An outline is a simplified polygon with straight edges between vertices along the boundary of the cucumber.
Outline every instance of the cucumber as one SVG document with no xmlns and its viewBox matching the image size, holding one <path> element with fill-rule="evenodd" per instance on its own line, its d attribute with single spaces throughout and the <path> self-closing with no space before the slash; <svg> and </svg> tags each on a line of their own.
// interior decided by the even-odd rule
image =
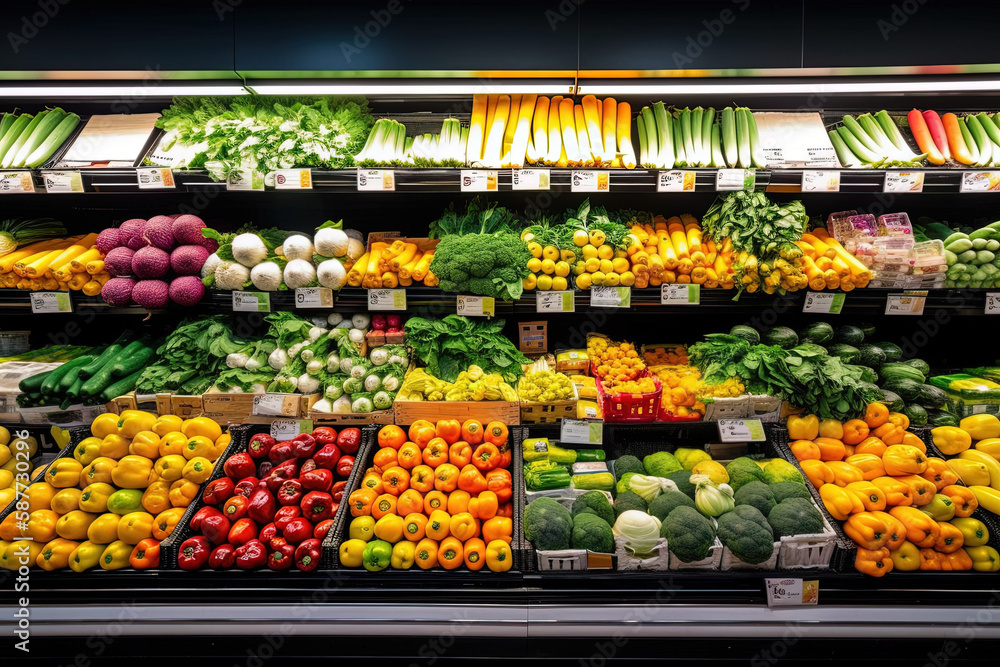
<svg viewBox="0 0 1000 667">
<path fill-rule="evenodd" d="M 46 394 L 52 394 L 56 392 L 62 379 L 67 373 L 75 368 L 81 367 L 92 361 L 93 357 L 86 355 L 62 364 L 51 372 L 41 385 L 41 393 Z"/>
<path fill-rule="evenodd" d="M 78 399 L 80 395 L 80 391 L 84 382 L 83 378 L 78 376 L 75 381 L 71 386 L 66 392 L 67 398 L 74 400 Z"/>
<path fill-rule="evenodd" d="M 100 396 L 106 403 L 114 399 L 114 398 L 134 389 L 138 380 L 144 369 L 140 369 L 110 385 L 101 392 Z M 578 450 L 578 460 L 581 452 L 588 451 L 599 451 L 603 454 L 603 450 Z"/>
<path fill-rule="evenodd" d="M 121 378 L 143 369 L 152 357 L 154 353 L 153 347 L 144 346 L 129 357 L 119 357 L 112 366 L 111 371 L 111 376 L 115 378 Z"/>
<path fill-rule="evenodd" d="M 45 371 L 25 378 L 19 382 L 18 387 L 21 392 L 26 394 L 40 391 L 42 384 L 53 371 Z"/>
<path fill-rule="evenodd" d="M 80 370 L 80 375 L 85 378 L 89 378 L 101 368 L 109 359 L 117 354 L 122 348 L 122 344 L 116 342 L 107 346 L 99 356 Z"/>
<path fill-rule="evenodd" d="M 121 350 L 114 356 L 109 358 L 104 365 L 83 384 L 81 391 L 81 396 L 97 396 L 111 383 L 112 375 L 112 370 L 115 364 L 119 359 L 125 360 L 138 352 L 143 345 L 142 341 L 134 341 Z"/>
<path fill-rule="evenodd" d="M 79 377 L 79 374 L 82 366 L 77 366 L 77 367 L 70 369 L 63 377 L 60 381 L 57 390 L 59 392 L 64 393 L 72 387 Z M 79 359 L 83 359 L 85 357 L 93 361 L 93 355 L 85 355 Z"/>
<path fill-rule="evenodd" d="M 576 462 L 598 462 L 606 460 L 604 450 L 600 449 L 579 449 L 575 451 L 577 455 Z"/>
</svg>

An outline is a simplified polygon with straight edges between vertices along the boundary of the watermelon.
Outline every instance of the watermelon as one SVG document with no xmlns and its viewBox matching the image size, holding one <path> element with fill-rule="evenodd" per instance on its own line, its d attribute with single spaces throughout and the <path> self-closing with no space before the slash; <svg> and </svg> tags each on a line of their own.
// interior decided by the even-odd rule
<svg viewBox="0 0 1000 667">
<path fill-rule="evenodd" d="M 868 366 L 877 369 L 881 367 L 886 362 L 886 355 L 880 347 L 872 344 L 863 344 L 858 348 L 860 353 L 858 357 L 855 361 L 858 364 Z"/>
<path fill-rule="evenodd" d="M 932 427 L 947 426 L 959 426 L 959 419 L 957 416 L 945 411 L 939 410 L 927 410 L 927 425 Z"/>
<path fill-rule="evenodd" d="M 745 325 L 735 325 L 729 332 L 730 335 L 737 336 L 746 340 L 752 345 L 756 345 L 760 343 L 760 334 L 752 327 Z"/>
<path fill-rule="evenodd" d="M 902 362 L 917 369 L 926 376 L 930 376 L 930 368 L 929 364 L 925 361 L 919 358 L 915 358 Z"/>
<path fill-rule="evenodd" d="M 896 393 L 882 388 L 883 402 L 891 412 L 899 412 L 904 408 L 904 403 L 901 397 Z"/>
<path fill-rule="evenodd" d="M 790 349 L 799 344 L 798 336 L 793 330 L 787 327 L 777 326 L 768 331 L 765 337 L 767 344 L 772 345 L 776 345 L 784 349 Z"/>
<path fill-rule="evenodd" d="M 926 381 L 925 375 L 915 368 L 904 363 L 884 363 L 879 370 L 879 376 L 884 380 L 888 380 L 900 378 L 908 378 L 922 384 Z"/>
<path fill-rule="evenodd" d="M 863 343 L 865 336 L 864 332 L 858 327 L 850 325 L 842 325 L 836 331 L 835 336 L 835 340 L 840 343 L 857 346 Z"/>
<path fill-rule="evenodd" d="M 875 336 L 876 330 L 875 326 L 870 323 L 858 323 L 856 326 L 862 331 L 866 339 L 871 339 Z"/>
<path fill-rule="evenodd" d="M 873 343 L 883 351 L 888 362 L 898 362 L 902 357 L 902 351 L 899 346 L 889 342 L 876 342 L 878 343 Z"/>
<path fill-rule="evenodd" d="M 924 408 L 916 404 L 908 404 L 903 408 L 902 412 L 909 420 L 911 426 L 923 426 L 927 424 L 928 418 L 928 413 Z"/>
<path fill-rule="evenodd" d="M 923 385 L 915 380 L 903 377 L 899 377 L 882 381 L 882 390 L 887 389 L 896 393 L 908 402 L 916 401 L 921 392 Z"/>
<path fill-rule="evenodd" d="M 920 392 L 915 402 L 925 408 L 939 408 L 945 404 L 948 400 L 948 395 L 942 390 L 929 384 L 923 384 L 921 388 Z"/>
<path fill-rule="evenodd" d="M 834 339 L 834 330 L 832 326 L 825 322 L 816 322 L 806 327 L 801 333 L 800 337 L 802 341 L 814 343 L 822 345 Z"/>
<path fill-rule="evenodd" d="M 859 355 L 861 354 L 858 348 L 846 343 L 836 343 L 828 347 L 828 354 L 839 357 L 843 363 L 849 364 L 853 364 Z"/>
</svg>

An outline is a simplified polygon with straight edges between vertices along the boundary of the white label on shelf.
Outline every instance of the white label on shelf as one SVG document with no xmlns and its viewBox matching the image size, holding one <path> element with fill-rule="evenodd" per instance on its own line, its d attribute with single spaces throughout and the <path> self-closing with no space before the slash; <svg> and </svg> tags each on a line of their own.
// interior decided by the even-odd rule
<svg viewBox="0 0 1000 667">
<path fill-rule="evenodd" d="M 631 304 L 631 288 L 620 286 L 598 286 L 590 288 L 590 304 L 594 307 L 629 308 Z"/>
<path fill-rule="evenodd" d="M 751 190 L 755 188 L 755 175 L 754 170 L 748 169 L 718 169 L 716 177 L 716 191 L 728 191 Z"/>
<path fill-rule="evenodd" d="M 839 171 L 824 171 L 804 170 L 802 173 L 802 179 L 801 190 L 804 192 L 839 192 L 841 175 Z"/>
<path fill-rule="evenodd" d="M 376 311 L 405 311 L 407 307 L 406 289 L 368 289 L 368 309 Z"/>
<path fill-rule="evenodd" d="M 575 300 L 573 291 L 568 290 L 564 291 L 536 291 L 536 312 L 541 313 L 553 312 L 560 313 L 568 313 L 575 312 Z"/>
<path fill-rule="evenodd" d="M 47 193 L 80 193 L 84 192 L 81 172 L 77 171 L 47 171 L 42 174 L 44 186 Z"/>
<path fill-rule="evenodd" d="M 547 169 L 540 169 L 533 168 L 529 169 L 512 169 L 512 190 L 550 190 L 550 171 Z"/>
<path fill-rule="evenodd" d="M 253 292 L 233 291 L 232 296 L 233 312 L 270 312 L 270 301 L 268 292 Z"/>
<path fill-rule="evenodd" d="M 69 292 L 35 292 L 30 295 L 31 307 L 32 313 L 67 313 L 72 312 L 71 300 Z"/>
<path fill-rule="evenodd" d="M 0 173 L 0 193 L 31 193 L 35 192 L 31 171 L 10 171 Z"/>
<path fill-rule="evenodd" d="M 665 284 L 661 286 L 661 305 L 696 305 L 700 304 L 700 285 L 695 283 L 683 284 Z"/>
<path fill-rule="evenodd" d="M 320 287 L 295 288 L 295 304 L 297 308 L 333 308 L 333 294 L 332 289 Z"/>
<path fill-rule="evenodd" d="M 312 189 L 313 185 L 311 174 L 311 169 L 281 169 L 276 171 L 274 181 L 276 189 Z"/>
<path fill-rule="evenodd" d="M 609 192 L 610 180 L 610 175 L 608 171 L 600 170 L 574 170 L 571 175 L 571 192 Z"/>
<path fill-rule="evenodd" d="M 818 580 L 806 580 L 795 578 L 765 578 L 768 606 L 811 605 L 817 604 L 819 587 Z"/>
<path fill-rule="evenodd" d="M 813 148 L 807 148 L 807 166 L 837 166 L 838 162 L 834 148 L 830 145 L 829 147 Z"/>
<path fill-rule="evenodd" d="M 685 170 L 672 170 L 670 171 L 659 171 L 657 181 L 657 192 L 695 192 L 696 172 Z"/>
<path fill-rule="evenodd" d="M 985 309 L 985 314 L 990 315 L 1000 315 L 1000 292 L 989 292 L 986 294 Z"/>
<path fill-rule="evenodd" d="M 888 294 L 886 304 L 885 315 L 913 315 L 918 316 L 923 314 L 927 291 L 907 291 L 900 294 Z"/>
<path fill-rule="evenodd" d="M 768 168 L 778 168 L 784 166 L 785 162 L 783 154 L 783 149 L 780 147 L 776 147 L 772 148 L 764 148 L 763 151 Z"/>
<path fill-rule="evenodd" d="M 722 442 L 741 442 L 762 441 L 766 440 L 763 426 L 760 419 L 722 419 L 717 422 L 720 438 Z"/>
<path fill-rule="evenodd" d="M 357 172 L 357 191 L 364 191 L 387 192 L 395 191 L 395 179 L 393 170 L 374 169 L 361 169 L 359 168 Z"/>
<path fill-rule="evenodd" d="M 253 396 L 252 415 L 257 416 L 275 416 L 280 417 L 285 415 L 284 409 L 287 401 L 289 401 L 289 394 L 263 394 Z"/>
<path fill-rule="evenodd" d="M 1000 192 L 1000 172 L 996 171 L 972 171 L 970 172 L 963 172 L 960 187 L 960 192 Z"/>
<path fill-rule="evenodd" d="M 312 420 L 284 419 L 275 419 L 270 426 L 270 435 L 277 441 L 286 441 L 291 440 L 301 433 L 308 433 L 312 431 Z"/>
<path fill-rule="evenodd" d="M 602 445 L 603 441 L 603 420 L 597 419 L 592 420 L 588 419 L 573 419 L 565 418 L 561 420 L 561 426 L 560 441 L 565 443 L 595 445 Z"/>
<path fill-rule="evenodd" d="M 498 188 L 498 170 L 473 170 L 463 169 L 460 176 L 462 192 L 495 192 Z"/>
<path fill-rule="evenodd" d="M 456 302 L 456 311 L 458 315 L 470 317 L 493 317 L 495 314 L 495 299 L 491 297 L 472 296 L 464 295 L 458 295 Z"/>
<path fill-rule="evenodd" d="M 813 313 L 834 314 L 841 314 L 844 305 L 846 296 L 844 293 L 835 293 L 815 292 L 809 291 L 806 295 L 803 306 L 803 312 Z"/>
<path fill-rule="evenodd" d="M 888 193 L 918 193 L 922 192 L 924 181 L 924 173 L 920 172 L 905 172 L 887 171 L 885 174 L 883 192 Z"/>
<path fill-rule="evenodd" d="M 152 168 L 137 168 L 136 170 L 138 185 L 139 189 L 174 189 L 176 185 L 171 169 L 160 167 L 154 167 Z"/>
<path fill-rule="evenodd" d="M 226 186 L 227 191 L 264 191 L 264 175 L 252 169 L 240 169 L 232 172 L 228 176 Z"/>
</svg>

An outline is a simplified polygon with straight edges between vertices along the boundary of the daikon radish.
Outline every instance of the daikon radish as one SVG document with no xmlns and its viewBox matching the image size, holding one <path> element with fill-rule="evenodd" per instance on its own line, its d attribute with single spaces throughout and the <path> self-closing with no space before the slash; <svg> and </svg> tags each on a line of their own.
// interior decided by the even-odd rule
<svg viewBox="0 0 1000 667">
<path fill-rule="evenodd" d="M 602 158 L 603 162 L 609 162 L 612 167 L 620 167 L 621 163 L 617 153 L 617 137 L 616 133 L 617 121 L 617 101 L 613 98 L 609 97 L 604 99 L 601 105 L 602 118 L 601 118 L 603 134 L 602 138 L 604 151 Z"/>
<path fill-rule="evenodd" d="M 534 113 L 532 126 L 533 132 L 533 139 L 532 143 L 536 156 L 536 162 L 544 160 L 547 156 L 548 152 L 548 122 L 550 101 L 548 97 L 541 96 L 537 99 Z"/>
<path fill-rule="evenodd" d="M 528 143 L 531 137 L 531 124 L 534 113 L 537 96 L 532 94 L 527 94 L 522 97 L 518 115 L 516 119 L 516 128 L 513 134 L 513 139 L 510 148 L 510 167 L 515 168 L 522 168 L 525 161 Z"/>
<path fill-rule="evenodd" d="M 598 162 L 605 160 L 605 152 L 603 142 L 601 121 L 600 118 L 599 103 L 594 95 L 587 95 L 582 98 L 583 115 L 586 125 L 586 129 L 589 141 L 590 151 L 595 157 L 595 161 Z"/>
<path fill-rule="evenodd" d="M 501 153 L 505 154 L 509 152 L 511 147 L 519 118 L 520 106 L 522 95 L 516 94 L 510 96 L 510 102 L 508 110 L 508 117 L 506 121 Z"/>
<path fill-rule="evenodd" d="M 586 128 L 587 124 L 582 105 L 574 105 L 574 121 L 576 129 L 580 162 L 584 166 L 593 166 L 594 163 L 593 156 L 589 141 L 589 135 Z"/>
<path fill-rule="evenodd" d="M 580 155 L 577 134 L 574 117 L 574 104 L 572 99 L 566 98 L 560 102 L 559 109 L 559 118 L 562 131 L 562 143 L 566 156 L 567 164 L 577 165 L 580 161 Z"/>
<path fill-rule="evenodd" d="M 466 148 L 466 164 L 472 166 L 481 161 L 483 154 L 483 145 L 485 133 L 488 96 L 484 94 L 474 94 L 473 99 L 473 107 L 470 124 Z"/>
<path fill-rule="evenodd" d="M 500 167 L 505 129 L 510 107 L 510 97 L 506 95 L 501 95 L 498 100 L 492 124 L 486 140 L 482 161 L 484 166 L 494 168 Z"/>
<path fill-rule="evenodd" d="M 622 154 L 621 161 L 621 165 L 628 169 L 634 169 L 636 165 L 636 160 L 631 139 L 631 109 L 629 103 L 625 102 L 619 102 L 617 110 L 617 130 L 618 152 Z"/>
<path fill-rule="evenodd" d="M 561 103 L 563 99 L 561 96 L 554 96 L 549 103 L 547 126 L 547 132 L 548 136 L 547 145 L 547 152 L 545 158 L 545 163 L 549 165 L 556 165 L 560 160 L 562 149 L 560 110 Z"/>
</svg>

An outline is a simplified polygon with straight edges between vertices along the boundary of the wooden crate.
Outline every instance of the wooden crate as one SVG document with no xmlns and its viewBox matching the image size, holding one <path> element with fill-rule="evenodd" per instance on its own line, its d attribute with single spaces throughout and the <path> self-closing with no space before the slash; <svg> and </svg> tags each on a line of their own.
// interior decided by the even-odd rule
<svg viewBox="0 0 1000 667">
<path fill-rule="evenodd" d="M 394 423 L 395 416 L 394 409 L 390 409 L 365 413 L 333 413 L 312 411 L 308 411 L 308 418 L 312 420 L 314 427 L 325 426 L 362 426 L 372 424 L 386 425 Z"/>
<path fill-rule="evenodd" d="M 433 422 L 443 419 L 456 419 L 463 422 L 468 419 L 475 419 L 485 424 L 491 421 L 499 421 L 509 426 L 520 424 L 520 410 L 518 401 L 406 401 L 396 400 L 394 407 L 396 425 L 409 425 L 418 420 L 427 420 Z"/>
<path fill-rule="evenodd" d="M 112 401 L 108 403 L 108 407 L 109 411 L 118 414 L 125 410 L 138 410 L 138 405 L 135 392 L 133 391 L 121 396 L 115 397 Z"/>
<path fill-rule="evenodd" d="M 243 423 L 252 413 L 254 394 L 246 393 L 209 393 L 203 395 L 203 415 L 224 426 L 231 423 L 236 424 Z"/>
<path fill-rule="evenodd" d="M 577 419 L 577 405 L 579 397 L 574 383 L 574 398 L 565 400 L 548 402 L 540 402 L 520 401 L 520 416 L 522 424 L 537 423 L 555 423 L 564 418 Z"/>
<path fill-rule="evenodd" d="M 547 342 L 547 321 L 531 321 L 529 322 L 518 322 L 518 329 L 519 350 L 523 353 L 527 354 L 538 353 L 545 353 L 548 351 Z"/>
<path fill-rule="evenodd" d="M 184 418 L 196 417 L 201 415 L 203 411 L 202 395 L 190 395 L 156 394 L 156 410 L 159 415 L 171 414 Z"/>
</svg>

